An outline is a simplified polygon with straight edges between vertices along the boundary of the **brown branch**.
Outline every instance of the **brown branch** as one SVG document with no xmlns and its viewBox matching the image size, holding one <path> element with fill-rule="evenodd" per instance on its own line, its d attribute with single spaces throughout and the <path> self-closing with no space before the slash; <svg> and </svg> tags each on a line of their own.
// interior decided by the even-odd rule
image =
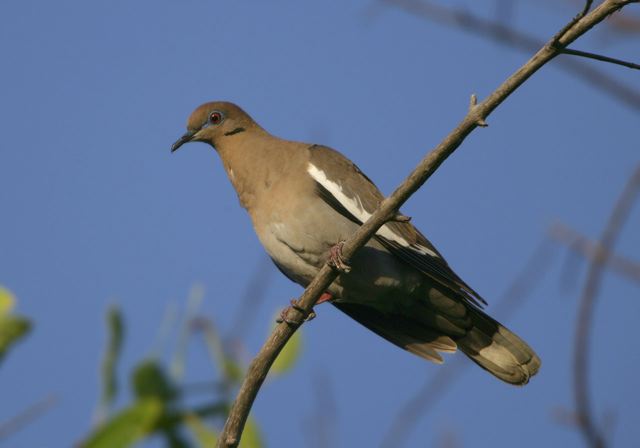
<svg viewBox="0 0 640 448">
<path fill-rule="evenodd" d="M 481 18 L 461 9 L 455 9 L 420 0 L 382 0 L 383 2 L 402 9 L 414 15 L 446 25 L 459 28 L 461 30 L 487 39 L 502 45 L 506 45 L 528 53 L 534 52 L 544 44 L 542 40 L 508 26 L 498 21 Z M 606 73 L 575 58 L 558 58 L 557 66 L 587 82 L 593 87 L 606 93 L 636 110 L 640 110 L 640 92 L 633 88 L 610 76 Z"/>
<path fill-rule="evenodd" d="M 343 254 L 347 260 L 373 236 L 382 225 L 394 217 L 401 206 L 414 192 L 418 190 L 437 169 L 461 144 L 468 135 L 495 109 L 521 85 L 544 65 L 558 55 L 560 50 L 556 47 L 564 48 L 611 14 L 620 9 L 629 2 L 620 0 L 606 0 L 566 32 L 556 46 L 545 45 L 527 62 L 498 87 L 490 96 L 467 113 L 465 117 L 449 135 L 421 161 L 413 172 L 394 192 L 391 196 L 382 201 L 377 211 L 348 239 L 343 248 Z M 286 317 L 287 321 L 297 321 L 297 324 L 282 323 L 276 327 L 250 365 L 224 427 L 218 442 L 218 447 L 234 447 L 239 444 L 244 425 L 257 394 L 272 364 L 286 343 L 301 324 L 303 318 L 309 314 L 320 296 L 336 278 L 338 273 L 326 263 L 301 296 L 298 302 L 304 313 L 290 307 Z"/>
<path fill-rule="evenodd" d="M 610 63 L 622 66 L 633 69 L 640 70 L 640 64 L 635 63 L 614 58 L 594 53 L 578 50 L 566 48 L 562 50 L 562 54 L 573 55 L 596 60 Z"/>
<path fill-rule="evenodd" d="M 460 357 L 447 360 L 447 364 L 437 369 L 418 391 L 413 393 L 411 397 L 403 406 L 394 418 L 381 443 L 381 448 L 398 448 L 406 444 L 410 432 L 417 426 L 419 419 L 429 412 L 436 403 L 447 391 L 464 370 L 472 364 Z M 521 272 L 513 281 L 496 304 L 493 311 L 503 320 L 508 319 L 534 290 L 537 285 L 541 283 L 543 277 L 550 269 L 552 265 L 551 261 L 554 257 L 555 248 L 546 237 L 540 243 L 525 265 Z"/>
<path fill-rule="evenodd" d="M 600 251 L 604 250 L 600 244 L 592 241 L 571 228 L 560 223 L 555 223 L 549 230 L 550 237 L 559 242 L 567 245 L 572 250 L 580 254 L 589 261 L 593 261 L 597 258 Z M 608 262 L 607 266 L 619 274 L 640 283 L 640 263 L 619 255 L 613 254 L 608 254 Z"/>
<path fill-rule="evenodd" d="M 640 16 L 630 14 L 621 14 L 612 17 L 603 24 L 603 28 L 622 34 L 622 33 L 633 34 L 640 32 Z M 563 7 L 560 3 L 555 0 L 551 2 L 542 2 L 546 6 L 550 5 Z M 569 0 L 568 2 L 572 8 L 576 6 L 576 4 L 582 2 L 578 0 Z M 538 4 L 540 4 L 539 0 L 533 0 Z"/>
<path fill-rule="evenodd" d="M 613 210 L 606 227 L 600 239 L 599 246 L 602 250 L 598 250 L 590 265 L 578 312 L 578 318 L 575 336 L 574 371 L 574 396 L 576 411 L 580 429 L 588 445 L 595 448 L 603 448 L 606 443 L 601 431 L 595 423 L 592 411 L 588 380 L 590 337 L 590 332 L 595 301 L 600 288 L 603 271 L 611 256 L 615 243 L 628 216 L 633 203 L 640 192 L 640 167 L 639 165 L 625 187 Z"/>
</svg>

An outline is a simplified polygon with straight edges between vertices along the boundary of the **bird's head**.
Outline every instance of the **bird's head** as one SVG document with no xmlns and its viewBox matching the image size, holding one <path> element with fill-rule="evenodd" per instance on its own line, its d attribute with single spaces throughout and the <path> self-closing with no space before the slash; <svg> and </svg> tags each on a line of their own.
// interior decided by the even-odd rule
<svg viewBox="0 0 640 448">
<path fill-rule="evenodd" d="M 171 150 L 173 152 L 180 148 L 183 144 L 194 141 L 203 142 L 207 143 L 214 147 L 222 143 L 223 139 L 233 136 L 254 128 L 259 128 L 249 115 L 236 105 L 228 102 L 210 102 L 201 105 L 193 111 L 188 120 L 187 125 L 187 132 L 172 145 Z"/>
</svg>

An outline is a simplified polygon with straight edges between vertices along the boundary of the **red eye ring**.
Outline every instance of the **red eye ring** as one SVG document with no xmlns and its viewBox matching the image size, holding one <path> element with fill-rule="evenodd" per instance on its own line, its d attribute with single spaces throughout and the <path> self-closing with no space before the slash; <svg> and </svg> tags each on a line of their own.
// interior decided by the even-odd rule
<svg viewBox="0 0 640 448">
<path fill-rule="evenodd" d="M 209 122 L 212 124 L 216 125 L 222 122 L 223 118 L 223 117 L 222 113 L 218 111 L 215 111 L 211 113 L 209 117 Z"/>
</svg>

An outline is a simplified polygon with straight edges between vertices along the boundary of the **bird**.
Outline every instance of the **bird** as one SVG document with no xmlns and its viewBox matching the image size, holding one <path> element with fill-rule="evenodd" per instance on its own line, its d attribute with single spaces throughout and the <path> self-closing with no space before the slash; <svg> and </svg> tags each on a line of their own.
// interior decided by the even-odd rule
<svg viewBox="0 0 640 448">
<path fill-rule="evenodd" d="M 277 268 L 292 281 L 306 287 L 327 262 L 340 271 L 339 275 L 317 303 L 328 302 L 365 327 L 394 344 L 422 358 L 439 364 L 444 362 L 442 354 L 461 351 L 479 366 L 506 383 L 523 386 L 538 372 L 541 362 L 537 354 L 518 336 L 484 312 L 485 300 L 456 274 L 433 244 L 403 215 L 383 225 L 371 239 L 348 262 L 341 255 L 341 246 L 376 210 L 384 196 L 371 180 L 351 161 L 339 152 L 324 145 L 285 140 L 270 134 L 237 105 L 223 100 L 203 103 L 193 111 L 187 120 L 187 131 L 171 147 L 172 153 L 188 142 L 204 142 L 216 150 L 242 207 L 247 210 L 258 238 Z"/>
</svg>

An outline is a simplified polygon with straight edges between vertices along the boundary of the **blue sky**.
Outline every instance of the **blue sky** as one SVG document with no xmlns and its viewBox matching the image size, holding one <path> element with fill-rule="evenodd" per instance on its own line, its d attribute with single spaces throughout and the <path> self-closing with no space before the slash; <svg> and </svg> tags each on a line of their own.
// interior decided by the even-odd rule
<svg viewBox="0 0 640 448">
<path fill-rule="evenodd" d="M 120 303 L 126 314 L 128 332 L 121 374 L 151 349 L 168 304 L 182 305 L 194 282 L 205 286 L 204 311 L 228 331 L 248 277 L 265 257 L 214 151 L 204 145 L 191 145 L 172 156 L 169 145 L 182 134 L 189 112 L 202 102 L 216 99 L 237 102 L 270 132 L 286 138 L 328 144 L 349 156 L 388 194 L 414 166 L 464 116 L 471 92 L 483 98 L 527 59 L 525 55 L 370 2 L 228 2 L 202 1 L 20 2 L 13 0 L 0 3 L 0 128 L 0 283 L 17 294 L 20 312 L 35 320 L 35 330 L 0 368 L 0 422 L 51 392 L 60 398 L 56 407 L 7 442 L 13 447 L 66 447 L 87 433 L 98 394 L 98 366 L 104 343 L 103 315 L 109 303 Z M 541 70 L 488 119 L 490 127 L 476 131 L 402 210 L 434 243 L 463 278 L 493 304 L 517 274 L 553 222 L 560 221 L 594 239 L 600 234 L 614 201 L 640 159 L 638 136 L 639 113 L 550 64 Z M 310 446 L 308 424 L 317 405 L 312 382 L 326 376 L 336 403 L 332 438 L 340 446 L 377 446 L 399 408 L 439 368 L 393 347 L 326 305 L 318 309 L 319 318 L 304 328 L 305 352 L 294 374 L 265 386 L 254 411 L 270 446 Z M 536 348 L 544 363 L 539 375 L 524 389 L 508 387 L 476 368 L 470 369 L 411 434 L 409 446 L 431 445 L 451 431 L 462 445 L 582 446 L 579 434 L 554 420 L 554 409 L 572 407 L 570 366 L 579 286 L 569 290 L 559 287 L 563 257 L 559 251 L 546 278 L 507 324 Z M 639 286 L 608 272 L 596 310 L 592 364 L 593 398 L 598 418 L 609 411 L 617 415 L 611 438 L 616 446 L 629 446 L 640 438 L 639 412 L 633 392 L 640 351 L 631 338 L 640 313 Z M 273 268 L 265 300 L 247 338 L 249 354 L 259 350 L 275 312 L 302 291 Z M 542 37 L 551 36 L 575 10 L 518 2 L 512 24 Z M 624 58 L 638 58 L 640 43 L 635 35 L 612 36 L 597 30 L 575 46 Z M 618 244 L 619 254 L 640 259 L 640 207 L 635 207 Z M 202 347 L 196 344 L 189 354 L 189 380 L 206 381 L 213 372 Z M 628 85 L 638 85 L 637 71 L 591 63 Z M 492 12 L 492 1 L 474 8 Z"/>
</svg>

